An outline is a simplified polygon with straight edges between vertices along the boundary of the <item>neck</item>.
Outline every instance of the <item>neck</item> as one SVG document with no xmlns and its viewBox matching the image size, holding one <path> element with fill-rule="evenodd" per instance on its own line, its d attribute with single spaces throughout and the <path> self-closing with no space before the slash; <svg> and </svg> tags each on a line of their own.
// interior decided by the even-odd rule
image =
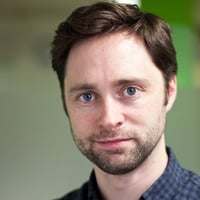
<svg viewBox="0 0 200 200">
<path fill-rule="evenodd" d="M 127 174 L 123 175 L 113 175 L 106 173 L 96 166 L 94 168 L 98 185 L 102 195 L 105 200 L 119 200 L 123 199 L 130 200 L 138 200 L 147 189 L 161 176 L 165 169 L 167 165 L 168 160 L 165 146 L 164 135 L 160 141 L 146 160 L 137 168 L 131 172 Z"/>
</svg>

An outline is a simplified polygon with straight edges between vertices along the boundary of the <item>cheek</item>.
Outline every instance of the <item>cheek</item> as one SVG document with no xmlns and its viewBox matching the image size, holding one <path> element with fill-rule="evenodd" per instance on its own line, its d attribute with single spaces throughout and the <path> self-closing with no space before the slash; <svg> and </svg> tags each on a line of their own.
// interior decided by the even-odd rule
<svg viewBox="0 0 200 200">
<path fill-rule="evenodd" d="M 88 114 L 83 113 L 74 111 L 73 112 L 69 112 L 69 117 L 72 129 L 74 134 L 80 137 L 80 136 L 83 137 L 88 136 L 94 129 L 93 127 L 95 123 L 94 122 L 94 117 Z"/>
<path fill-rule="evenodd" d="M 147 103 L 143 103 L 138 106 L 131 109 L 132 108 L 127 109 L 126 114 L 126 118 L 130 123 L 140 127 L 140 126 L 145 128 L 145 126 L 152 126 L 150 125 L 156 121 L 154 120 L 158 120 L 158 119 L 163 112 L 164 111 L 163 102 L 152 102 L 148 101 Z"/>
</svg>

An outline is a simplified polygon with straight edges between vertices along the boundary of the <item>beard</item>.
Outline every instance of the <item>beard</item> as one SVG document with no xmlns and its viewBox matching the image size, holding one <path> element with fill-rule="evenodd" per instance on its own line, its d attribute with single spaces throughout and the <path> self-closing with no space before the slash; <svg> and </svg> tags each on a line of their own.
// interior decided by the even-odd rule
<svg viewBox="0 0 200 200">
<path fill-rule="evenodd" d="M 77 146 L 82 153 L 84 155 L 92 162 L 101 169 L 105 172 L 114 175 L 121 175 L 126 174 L 139 167 L 148 157 L 154 149 L 160 140 L 164 131 L 165 121 L 162 117 L 151 128 L 144 130 L 126 131 L 124 130 L 112 131 L 104 129 L 99 131 L 98 133 L 90 134 L 90 136 L 86 138 L 81 138 L 77 137 L 76 133 L 74 133 L 72 128 L 71 128 L 74 141 Z M 126 138 L 133 138 L 129 142 L 127 146 L 123 146 L 118 148 L 105 149 L 98 146 L 95 141 L 112 139 L 117 137 Z"/>
</svg>

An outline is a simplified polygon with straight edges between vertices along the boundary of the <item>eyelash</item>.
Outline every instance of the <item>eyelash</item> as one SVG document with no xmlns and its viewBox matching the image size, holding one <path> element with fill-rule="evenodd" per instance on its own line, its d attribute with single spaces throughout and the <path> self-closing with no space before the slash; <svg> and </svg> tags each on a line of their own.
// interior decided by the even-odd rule
<svg viewBox="0 0 200 200">
<path fill-rule="evenodd" d="M 135 96 L 138 91 L 138 88 L 134 86 L 130 86 L 123 88 L 121 92 L 123 94 L 121 95 L 119 96 L 133 97 Z M 129 89 L 134 89 L 134 91 L 129 91 L 130 92 L 135 92 L 132 94 L 128 94 L 128 88 Z M 127 94 L 125 94 L 126 91 Z"/>
<path fill-rule="evenodd" d="M 82 94 L 79 96 L 79 98 L 81 101 L 81 102 L 88 103 L 86 102 L 91 102 L 91 100 L 88 101 L 83 99 L 82 100 L 81 99 L 82 98 L 85 96 L 83 95 L 91 95 L 92 101 L 96 98 L 94 94 L 91 92 L 86 92 Z"/>
<path fill-rule="evenodd" d="M 137 94 L 139 90 L 139 88 L 134 86 L 127 86 L 125 87 L 124 87 L 120 90 L 119 91 L 117 94 L 121 99 L 123 97 L 128 98 L 134 98 Z M 97 95 L 93 92 L 92 91 L 88 91 L 88 92 L 81 93 L 76 99 L 77 99 L 83 103 L 87 104 L 90 103 L 94 102 L 98 97 L 98 95 Z M 128 93 L 127 90 L 129 89 L 134 89 L 134 94 L 132 95 L 125 94 L 125 92 Z M 84 95 L 91 95 L 91 99 L 93 100 L 88 100 L 88 101 L 84 99 L 83 100 Z"/>
</svg>

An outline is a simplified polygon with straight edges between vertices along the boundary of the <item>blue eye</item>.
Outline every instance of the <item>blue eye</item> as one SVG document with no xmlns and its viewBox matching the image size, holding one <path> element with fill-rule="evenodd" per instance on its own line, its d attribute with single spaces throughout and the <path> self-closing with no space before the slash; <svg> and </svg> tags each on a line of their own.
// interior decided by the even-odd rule
<svg viewBox="0 0 200 200">
<path fill-rule="evenodd" d="M 129 87 L 124 90 L 124 95 L 127 96 L 132 96 L 136 94 L 137 89 L 134 87 Z"/>
<path fill-rule="evenodd" d="M 94 100 L 94 96 L 90 93 L 85 93 L 80 96 L 81 101 L 85 102 L 89 102 Z"/>
</svg>

